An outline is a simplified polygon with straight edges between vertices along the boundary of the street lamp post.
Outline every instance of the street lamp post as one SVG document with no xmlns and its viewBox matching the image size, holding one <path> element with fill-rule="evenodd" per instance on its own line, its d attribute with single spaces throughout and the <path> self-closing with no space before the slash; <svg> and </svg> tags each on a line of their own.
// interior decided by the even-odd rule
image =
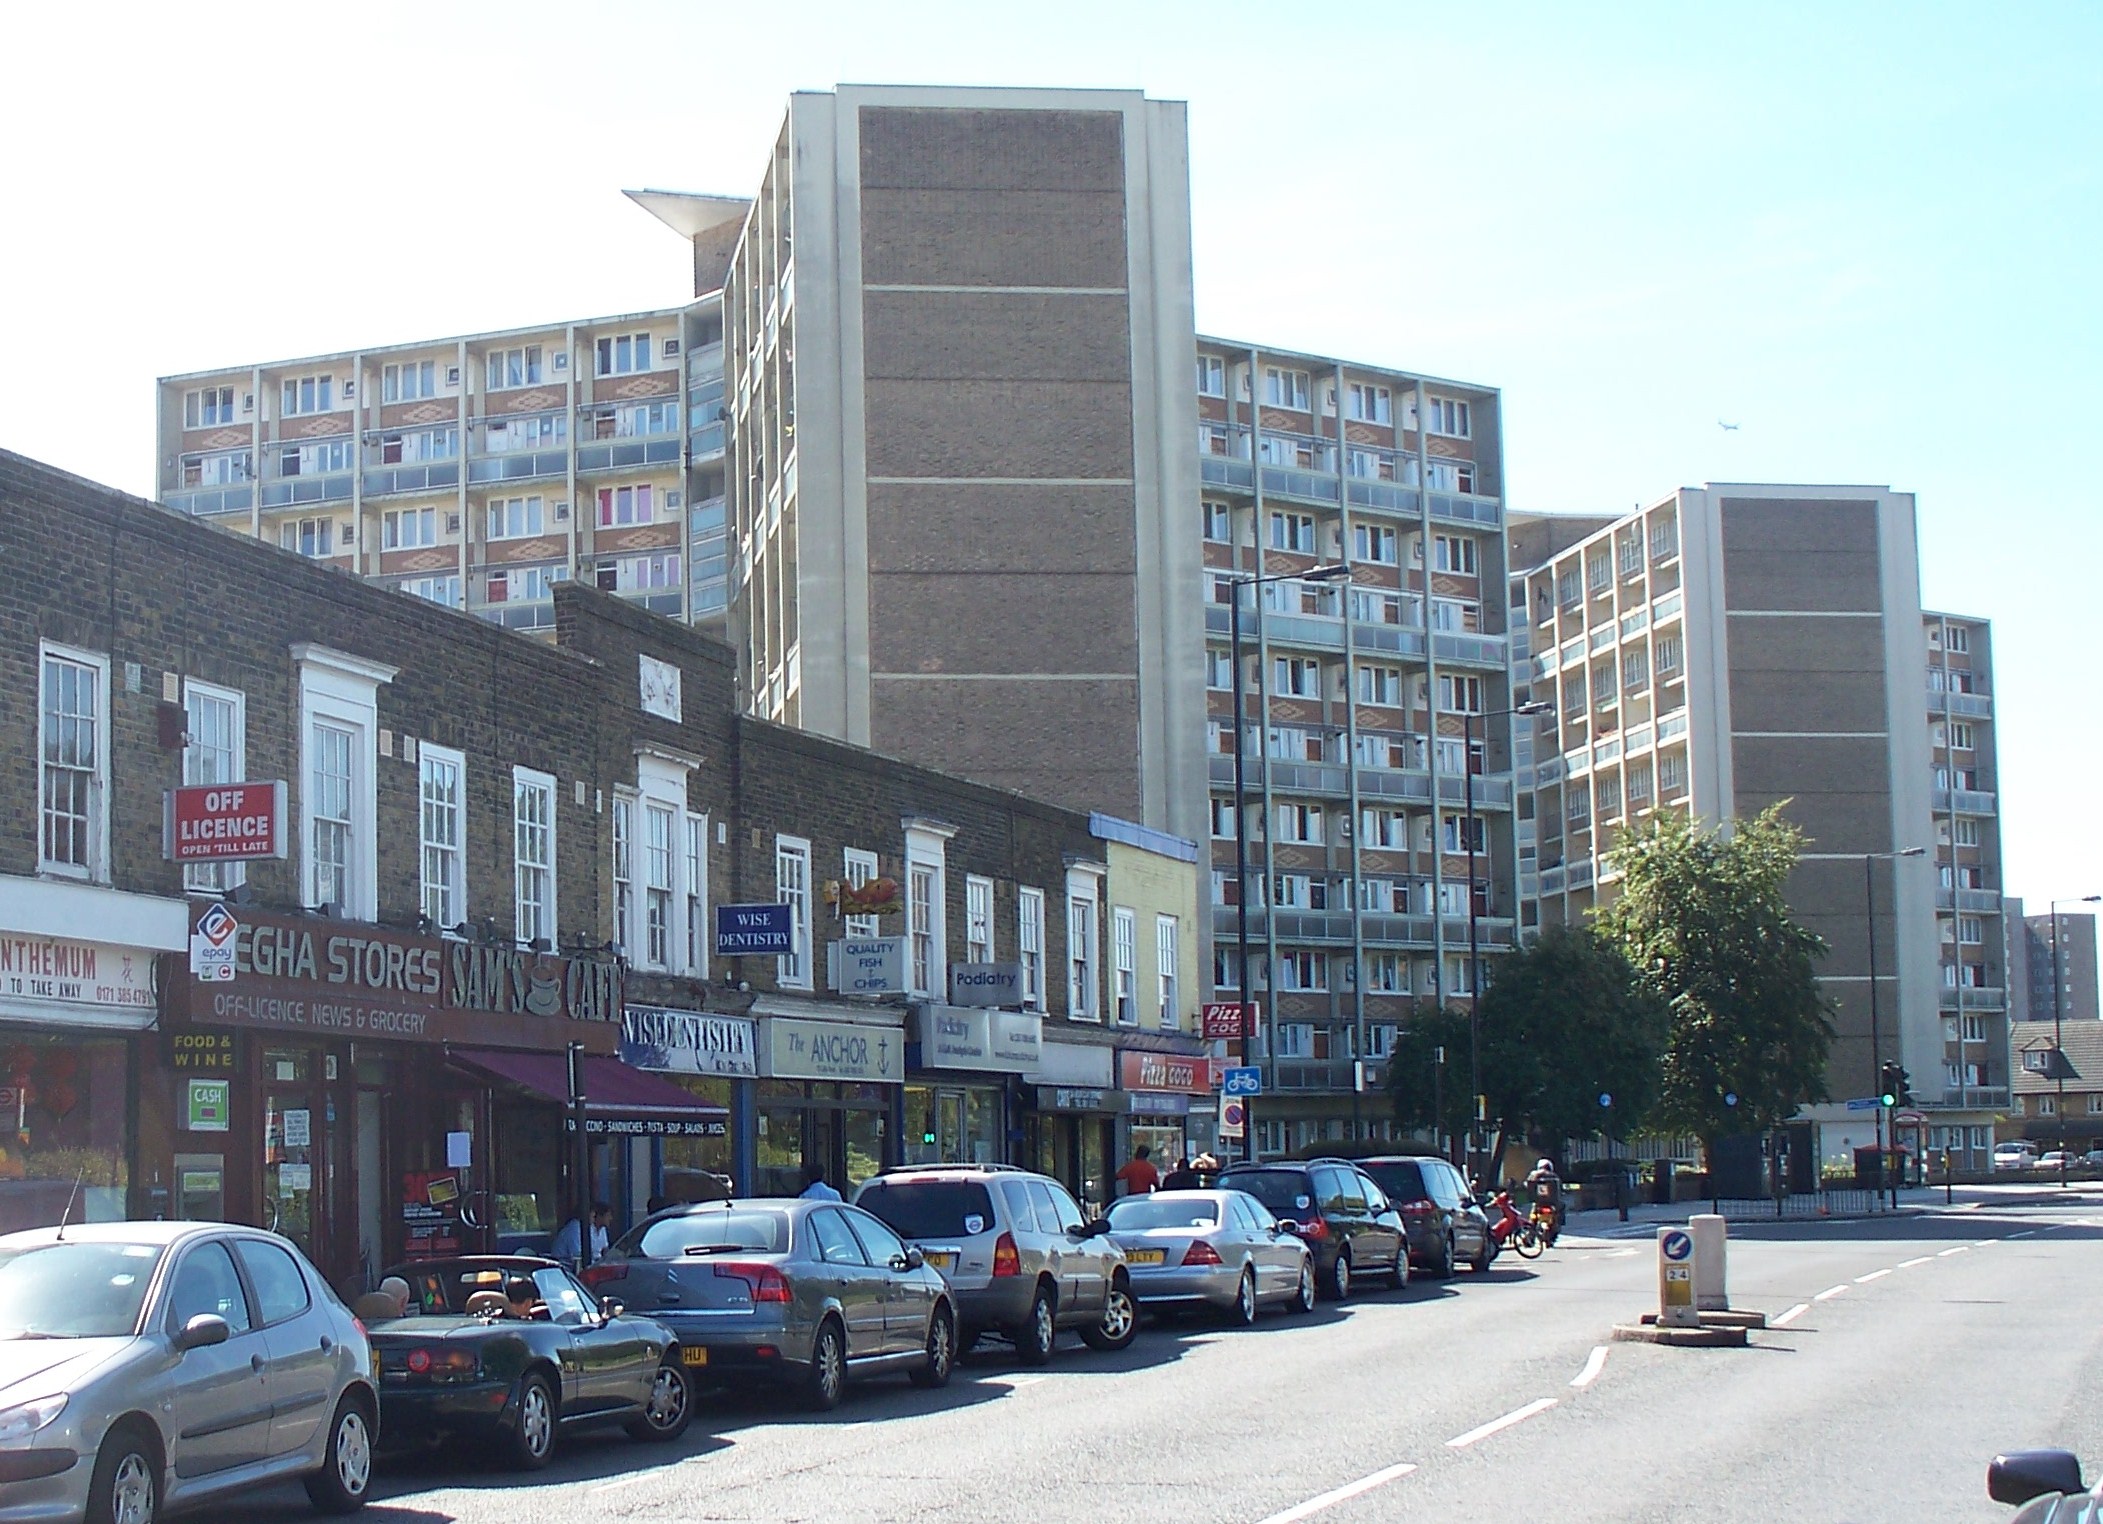
<svg viewBox="0 0 2103 1524">
<path fill-rule="evenodd" d="M 1479 1146 L 1478 1125 L 1484 1120 L 1483 1111 L 1479 1021 L 1480 978 L 1479 938 L 1476 888 L 1477 822 L 1474 785 L 1474 720 L 1535 715 L 1551 712 L 1553 706 L 1542 700 L 1531 700 L 1513 707 L 1478 715 L 1471 710 L 1463 710 L 1464 740 L 1463 770 L 1465 794 L 1468 874 L 1470 1083 L 1469 1156 L 1473 1155 Z M 1434 907 L 1435 914 L 1443 914 L 1442 907 Z"/>
<path fill-rule="evenodd" d="M 1240 610 L 1242 589 L 1279 581 L 1331 581 L 1350 576 L 1348 564 L 1337 563 L 1294 573 L 1260 574 L 1228 579 L 1230 602 L 1230 659 L 1232 666 L 1232 715 L 1234 731 L 1234 796 L 1236 856 L 1238 988 L 1244 1061 L 1252 1060 L 1255 1031 L 1254 1009 L 1250 1001 L 1246 810 L 1245 805 L 1245 742 Z M 1244 1099 L 1243 1159 L 1253 1162 L 1256 1156 L 1255 1123 L 1252 1110 Z"/>
<path fill-rule="evenodd" d="M 1873 865 L 1876 860 L 1896 861 L 1900 859 L 1923 856 L 1925 849 L 1920 846 L 1889 852 L 1864 854 L 1866 922 L 1870 998 L 1871 1052 L 1870 1069 L 1873 1082 L 1880 1087 L 1876 1100 L 1876 1142 L 1880 1171 L 1889 1171 L 1886 1152 L 1886 1119 L 1881 1090 L 1883 1081 L 1874 917 Z M 1890 1186 L 1893 1203 L 1896 1207 L 1896 1183 Z"/>
<path fill-rule="evenodd" d="M 2103 900 L 2103 895 L 2092 894 L 2069 900 L 2052 900 L 2049 907 L 2052 938 L 2052 968 L 2054 991 L 2054 1066 L 2056 1093 L 2055 1110 L 2058 1145 L 2060 1185 L 2063 1189 L 2067 1184 L 2068 1167 L 2064 1084 L 2066 1067 L 2061 1040 L 2061 1023 L 2063 1006 L 2059 906 L 2065 903 L 2095 903 Z"/>
</svg>

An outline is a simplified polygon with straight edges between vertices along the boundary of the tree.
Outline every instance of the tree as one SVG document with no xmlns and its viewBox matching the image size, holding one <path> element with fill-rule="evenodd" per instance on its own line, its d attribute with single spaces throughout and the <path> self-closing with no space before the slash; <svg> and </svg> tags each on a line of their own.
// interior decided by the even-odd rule
<svg viewBox="0 0 2103 1524">
<path fill-rule="evenodd" d="M 1388 1059 L 1388 1085 L 1398 1121 L 1418 1132 L 1458 1137 L 1469 1127 L 1469 1036 L 1467 1014 L 1427 1002 L 1417 1003 L 1398 1032 Z M 1443 1048 L 1443 1074 L 1438 1053 Z"/>
<path fill-rule="evenodd" d="M 1620 946 L 1587 927 L 1556 927 L 1498 962 L 1481 999 L 1483 1073 L 1490 1114 L 1503 1135 L 1534 1136 L 1552 1149 L 1568 1138 L 1589 1136 L 1610 1129 L 1625 1132 L 1646 1114 L 1658 1093 L 1671 1016 L 1666 1003 L 1640 981 Z M 1600 1106 L 1601 1095 L 1612 1097 L 1610 1108 Z"/>
<path fill-rule="evenodd" d="M 1596 928 L 1622 948 L 1644 987 L 1670 1007 L 1670 1033 L 1654 1122 L 1699 1137 L 1706 1147 L 1721 1135 L 1768 1130 L 1825 1096 L 1825 1064 L 1834 1029 L 1813 969 L 1826 950 L 1822 939 L 1792 919 L 1783 891 L 1801 853 L 1802 832 L 1783 818 L 1784 801 L 1730 828 L 1704 833 L 1683 815 L 1662 813 L 1626 834 L 1606 859 L 1621 878 L 1619 897 L 1595 915 Z"/>
</svg>

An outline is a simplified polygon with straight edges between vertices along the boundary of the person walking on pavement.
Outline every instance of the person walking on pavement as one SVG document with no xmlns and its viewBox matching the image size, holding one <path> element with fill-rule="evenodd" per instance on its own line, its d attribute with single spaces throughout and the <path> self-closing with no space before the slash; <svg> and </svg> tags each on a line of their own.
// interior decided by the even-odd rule
<svg viewBox="0 0 2103 1524">
<path fill-rule="evenodd" d="M 806 1171 L 807 1182 L 805 1188 L 799 1193 L 802 1199 L 824 1200 L 837 1202 L 843 1199 L 841 1193 L 827 1181 L 824 1166 L 812 1163 Z"/>
<path fill-rule="evenodd" d="M 1165 1191 L 1196 1189 L 1200 1187 L 1201 1182 L 1189 1159 L 1183 1158 L 1178 1160 L 1172 1169 L 1160 1180 L 1159 1189 Z"/>
<path fill-rule="evenodd" d="M 1159 1185 L 1159 1171 L 1150 1161 L 1150 1147 L 1141 1143 L 1134 1149 L 1134 1156 L 1115 1172 L 1115 1178 L 1124 1186 L 1126 1195 L 1138 1195 L 1152 1193 Z"/>
</svg>

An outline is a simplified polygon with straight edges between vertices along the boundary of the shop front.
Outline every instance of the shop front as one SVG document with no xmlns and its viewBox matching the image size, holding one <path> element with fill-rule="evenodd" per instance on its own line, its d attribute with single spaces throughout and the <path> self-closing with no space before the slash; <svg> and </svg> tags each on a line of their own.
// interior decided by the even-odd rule
<svg viewBox="0 0 2103 1524">
<path fill-rule="evenodd" d="M 458 941 L 362 923 L 279 915 L 212 901 L 193 904 L 191 919 L 233 950 L 227 961 L 166 959 L 162 997 L 169 1058 L 142 1087 L 142 1112 L 160 1119 L 141 1161 L 166 1188 L 166 1215 L 254 1222 L 293 1237 L 336 1285 L 357 1289 L 403 1258 L 546 1243 L 569 1211 L 578 1150 L 566 1140 L 571 1047 L 576 1046 L 587 1106 L 597 1091 L 599 1128 L 627 1117 L 607 1103 L 637 1104 L 615 1059 L 624 971 L 618 962 Z M 607 1166 L 612 1147 L 603 1133 L 594 1144 L 594 1176 Z M 540 1065 L 529 1074 L 510 1071 L 528 1056 Z"/>
<path fill-rule="evenodd" d="M 1021 1163 L 1061 1182 L 1085 1203 L 1100 1204 L 1108 1199 L 1108 1187 L 1117 1166 L 1115 1128 L 1120 1099 L 1116 1086 L 1114 1049 L 1106 1043 L 1071 1042 L 1045 1038 L 1037 1067 L 1025 1076 L 1031 1087 L 1026 1097 L 1034 1106 L 1024 1117 Z"/>
<path fill-rule="evenodd" d="M 756 1002 L 759 1078 L 756 1083 L 752 1190 L 755 1195 L 797 1195 L 805 1186 L 810 1168 L 817 1167 L 843 1196 L 898 1158 L 895 1140 L 905 1073 L 905 1033 L 895 1010 L 867 1006 L 839 1007 L 820 1001 L 790 1003 L 785 997 L 767 996 Z"/>
<path fill-rule="evenodd" d="M 722 1109 L 730 1123 L 717 1132 L 666 1134 L 655 1140 L 648 1170 L 652 1195 L 673 1202 L 719 1199 L 726 1180 L 735 1194 L 749 1194 L 752 1174 L 750 1147 L 758 1042 L 756 1022 L 747 1017 L 630 1004 L 624 1012 L 620 1055 L 624 1064 L 659 1076 L 700 1103 Z"/>
<path fill-rule="evenodd" d="M 925 1002 L 912 1007 L 914 1041 L 909 1046 L 901 1158 L 904 1163 L 1005 1163 L 1020 1146 L 1021 1077 L 1041 1067 L 1043 1045 L 1042 1016 L 1029 1012 Z"/>
<path fill-rule="evenodd" d="M 1149 1149 L 1150 1158 L 1164 1171 L 1172 1162 L 1190 1157 L 1193 1151 L 1189 1136 L 1189 1118 L 1194 1100 L 1211 1097 L 1210 1060 L 1204 1056 L 1144 1050 L 1121 1049 L 1118 1056 L 1120 1086 L 1125 1093 L 1126 1135 L 1121 1155 L 1128 1158 L 1142 1145 Z"/>
<path fill-rule="evenodd" d="M 137 1134 L 135 1088 L 140 1067 L 153 1061 L 154 964 L 159 952 L 182 944 L 183 910 L 181 903 L 78 886 L 8 880 L 0 892 L 0 1065 L 0 1233 L 70 1221 L 122 1220 L 134 1210 L 153 1211 L 150 1189 L 134 1195 Z M 116 940 L 90 940 L 60 933 L 61 928 L 95 927 Z"/>
</svg>

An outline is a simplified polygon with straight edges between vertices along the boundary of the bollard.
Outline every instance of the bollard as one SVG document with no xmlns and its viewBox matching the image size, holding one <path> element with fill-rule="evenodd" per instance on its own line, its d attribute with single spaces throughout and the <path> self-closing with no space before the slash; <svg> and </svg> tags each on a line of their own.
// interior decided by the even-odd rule
<svg viewBox="0 0 2103 1524">
<path fill-rule="evenodd" d="M 1659 1308 L 1657 1326 L 1661 1328 L 1699 1328 L 1701 1324 L 1694 1302 L 1693 1266 L 1694 1240 L 1687 1230 L 1676 1227 L 1662 1227 L 1658 1234 Z"/>
<path fill-rule="evenodd" d="M 1730 1306 L 1727 1294 L 1727 1225 L 1724 1216 L 1712 1214 L 1700 1214 L 1691 1217 L 1688 1226 L 1693 1242 L 1693 1304 L 1697 1312 L 1726 1311 Z"/>
</svg>

